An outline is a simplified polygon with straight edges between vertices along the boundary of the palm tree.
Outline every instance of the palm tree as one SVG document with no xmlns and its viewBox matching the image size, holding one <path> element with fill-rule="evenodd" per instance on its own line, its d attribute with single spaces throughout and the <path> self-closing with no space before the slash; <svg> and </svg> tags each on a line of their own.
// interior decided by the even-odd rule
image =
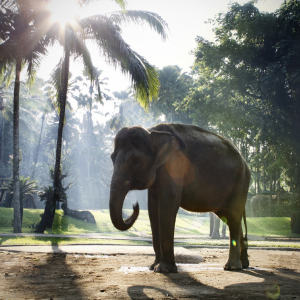
<svg viewBox="0 0 300 300">
<path fill-rule="evenodd" d="M 34 197 L 34 194 L 38 192 L 38 188 L 35 181 L 30 179 L 30 177 L 27 177 L 23 176 L 19 178 L 19 194 L 21 205 L 21 222 L 22 224 L 23 212 L 23 203 L 25 199 L 26 195 L 31 195 L 29 196 Z M 4 183 L 1 187 L 2 192 L 3 191 L 10 192 L 12 195 L 14 192 L 14 180 L 9 178 L 8 182 Z"/>
<path fill-rule="evenodd" d="M 13 190 L 14 216 L 14 232 L 21 232 L 20 198 L 19 191 L 19 103 L 20 81 L 20 75 L 23 65 L 28 64 L 27 72 L 29 76 L 29 82 L 32 82 L 35 74 L 35 66 L 39 64 L 41 57 L 46 54 L 46 46 L 49 41 L 44 38 L 47 23 L 46 18 L 49 14 L 45 9 L 45 1 L 41 0 L 2 0 L 0 6 L 0 71 L 1 75 L 11 65 L 15 70 L 14 99 L 13 120 L 13 181 L 14 185 Z"/>
<path fill-rule="evenodd" d="M 183 99 L 187 96 L 189 89 L 193 85 L 193 81 L 192 77 L 186 74 L 181 72 L 181 69 L 177 66 L 167 66 L 162 69 L 158 71 L 159 75 L 160 84 L 161 84 L 160 90 L 159 97 L 152 106 L 151 109 L 156 117 L 158 117 L 164 114 L 167 122 L 176 122 L 189 123 L 192 121 L 189 117 L 190 112 L 179 110 L 178 109 L 183 101 Z"/>
<path fill-rule="evenodd" d="M 143 106 L 147 107 L 152 98 L 158 96 L 159 84 L 158 75 L 153 67 L 149 64 L 147 60 L 131 49 L 129 45 L 122 38 L 119 24 L 131 21 L 137 24 L 147 24 L 165 39 L 167 25 L 161 17 L 154 13 L 142 11 L 125 11 L 125 0 L 114 0 L 124 11 L 103 15 L 96 15 L 81 19 L 77 18 L 62 27 L 58 24 L 52 27 L 49 33 L 53 40 L 58 40 L 63 47 L 64 51 L 63 57 L 52 75 L 52 79 L 57 91 L 57 97 L 59 101 L 59 109 L 60 113 L 59 120 L 53 187 L 54 191 L 58 191 L 60 171 L 63 127 L 65 118 L 65 110 L 68 88 L 70 59 L 72 56 L 76 58 L 81 57 L 92 84 L 98 88 L 98 96 L 101 97 L 100 88 L 97 76 L 97 69 L 93 66 L 91 56 L 86 44 L 87 39 L 95 41 L 99 48 L 101 55 L 105 57 L 107 62 L 116 67 L 120 68 L 123 73 L 129 74 L 134 89 L 136 93 L 136 98 Z M 49 219 L 53 220 L 55 211 L 56 203 L 59 199 L 59 193 L 55 192 L 51 205 L 45 207 L 45 213 L 35 232 L 44 232 L 47 225 L 52 223 Z M 90 0 L 82 0 L 77 2 L 82 4 L 87 4 Z"/>
</svg>

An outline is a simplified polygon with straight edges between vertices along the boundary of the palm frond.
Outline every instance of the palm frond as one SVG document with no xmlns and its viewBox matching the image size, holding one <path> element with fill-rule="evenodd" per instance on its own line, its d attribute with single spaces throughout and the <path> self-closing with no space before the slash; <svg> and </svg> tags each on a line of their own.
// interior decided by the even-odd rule
<svg viewBox="0 0 300 300">
<path fill-rule="evenodd" d="M 66 30 L 66 40 L 69 48 L 75 57 L 75 59 L 79 57 L 82 58 L 84 64 L 84 68 L 87 76 L 88 76 L 91 81 L 92 85 L 97 88 L 98 92 L 97 99 L 102 103 L 102 99 L 99 80 L 98 75 L 99 72 L 95 66 L 93 65 L 90 53 L 86 45 L 84 40 L 82 39 L 80 35 L 76 34 L 73 30 Z"/>
<path fill-rule="evenodd" d="M 150 101 L 154 98 L 157 98 L 158 96 L 160 86 L 159 77 L 158 73 L 157 73 L 155 68 L 151 65 L 149 64 L 147 60 L 135 53 L 136 57 L 140 60 L 141 64 L 144 66 L 147 80 L 148 87 L 146 90 L 144 85 L 139 83 L 140 82 L 136 81 L 133 82 L 133 86 L 135 91 L 135 97 L 137 100 L 141 105 L 143 107 L 146 109 L 150 108 L 149 107 L 149 99 Z"/>
<path fill-rule="evenodd" d="M 49 27 L 48 23 L 49 13 L 46 8 L 46 1 L 42 0 L 30 0 L 26 1 L 20 0 L 1 0 L 2 9 L 0 12 L 0 39 L 3 41 L 0 44 L 0 60 L 15 64 L 15 58 L 21 54 L 23 62 L 27 64 L 28 82 L 29 85 L 33 83 L 36 72 L 36 68 L 38 67 L 43 56 L 47 54 L 46 48 L 51 42 L 49 38 L 45 34 Z"/>
<path fill-rule="evenodd" d="M 19 177 L 19 184 L 20 194 L 24 195 L 27 194 L 33 195 L 33 194 L 38 192 L 38 186 L 36 185 L 36 181 L 32 180 L 30 180 L 30 177 L 29 177 L 21 176 L 23 177 Z M 8 192 L 13 193 L 13 180 L 11 177 L 7 182 L 2 185 L 0 189 Z"/>
<path fill-rule="evenodd" d="M 117 68 L 120 68 L 123 73 L 129 74 L 134 89 L 136 93 L 136 98 L 145 109 L 149 106 L 149 100 L 151 101 L 153 97 L 157 97 L 159 88 L 159 84 L 158 75 L 154 67 L 149 64 L 146 59 L 134 52 L 121 36 L 119 31 L 119 27 L 114 24 L 107 16 L 96 16 L 80 20 L 81 25 L 84 29 L 87 37 L 94 39 L 97 42 L 100 52 L 109 64 L 111 64 Z"/>
<path fill-rule="evenodd" d="M 19 125 L 20 131 L 23 135 L 25 135 L 27 139 L 29 139 L 33 138 L 31 135 L 32 132 L 36 132 L 37 129 L 36 124 L 38 118 L 33 114 L 29 111 L 22 107 L 20 107 Z M 8 120 L 12 120 L 13 118 L 13 110 L 12 103 L 6 103 L 5 115 Z"/>
<path fill-rule="evenodd" d="M 113 1 L 121 7 L 121 9 L 125 10 L 126 5 L 126 1 L 124 0 L 111 0 Z M 77 0 L 77 3 L 81 6 L 86 5 L 94 1 L 97 1 L 95 0 Z"/>
<path fill-rule="evenodd" d="M 54 95 L 56 101 L 55 102 L 55 107 L 60 113 L 59 97 L 62 86 L 61 85 L 61 79 L 63 64 L 63 59 L 61 59 L 54 69 L 50 75 L 50 82 L 53 88 L 51 94 Z M 54 94 L 53 92 L 54 90 Z"/>
<path fill-rule="evenodd" d="M 8 179 L 10 180 L 8 181 L 3 184 L 2 185 L 0 189 L 3 191 L 7 191 L 12 192 L 13 190 L 13 181 L 12 179 Z"/>
<path fill-rule="evenodd" d="M 114 0 L 112 1 L 116 2 L 124 11 L 126 7 L 127 2 L 126 4 L 126 1 L 122 0 Z"/>
<path fill-rule="evenodd" d="M 159 15 L 152 12 L 144 11 L 133 10 L 129 10 L 127 11 L 115 12 L 107 14 L 106 14 L 111 20 L 117 24 L 132 22 L 135 24 L 139 25 L 143 25 L 147 24 L 151 29 L 155 31 L 161 36 L 164 41 L 167 37 L 168 25 Z"/>
<path fill-rule="evenodd" d="M 47 50 L 43 46 L 39 44 L 34 51 L 30 52 L 30 54 L 25 58 L 28 64 L 27 70 L 28 78 L 28 85 L 31 86 L 33 85 L 37 70 L 39 68 L 41 61 L 47 54 Z"/>
<path fill-rule="evenodd" d="M 38 192 L 38 195 L 40 199 L 40 201 L 50 201 L 50 199 L 52 199 L 54 191 L 53 187 L 50 185 L 48 186 L 44 186 L 41 191 Z"/>
<path fill-rule="evenodd" d="M 15 64 L 1 63 L 0 64 L 0 83 L 5 83 L 6 87 L 8 87 L 11 83 L 14 77 L 15 73 Z"/>
</svg>

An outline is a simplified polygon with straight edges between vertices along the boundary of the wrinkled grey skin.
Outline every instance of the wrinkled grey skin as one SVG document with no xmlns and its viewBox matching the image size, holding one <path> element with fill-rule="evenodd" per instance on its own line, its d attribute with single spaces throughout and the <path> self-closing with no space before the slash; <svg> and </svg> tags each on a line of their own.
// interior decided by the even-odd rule
<svg viewBox="0 0 300 300">
<path fill-rule="evenodd" d="M 270 198 L 267 196 L 260 195 L 256 195 L 251 198 L 250 203 L 252 215 L 252 217 L 262 217 L 264 216 L 269 217 L 270 215 Z"/>
<path fill-rule="evenodd" d="M 249 263 L 245 241 L 247 234 L 247 230 L 244 240 L 241 223 L 243 217 L 246 225 L 245 214 L 245 207 L 250 179 L 250 172 L 248 166 L 235 147 L 225 138 L 195 126 L 180 124 L 161 124 L 147 130 L 138 126 L 122 129 L 117 133 L 114 143 L 114 150 L 111 156 L 114 166 L 114 170 L 111 182 L 110 201 L 110 214 L 112 222 L 118 230 L 127 230 L 132 226 L 139 214 L 138 203 L 134 208 L 134 212 L 125 222 L 122 217 L 122 210 L 124 199 L 130 190 L 139 190 L 148 189 L 148 210 L 152 233 L 153 245 L 156 257 L 154 262 L 149 268 L 157 272 L 177 272 L 174 256 L 174 233 L 176 216 L 179 207 L 192 212 L 213 212 L 229 225 L 230 237 L 230 248 L 228 260 L 224 267 L 227 270 L 238 270 L 248 267 Z"/>
</svg>

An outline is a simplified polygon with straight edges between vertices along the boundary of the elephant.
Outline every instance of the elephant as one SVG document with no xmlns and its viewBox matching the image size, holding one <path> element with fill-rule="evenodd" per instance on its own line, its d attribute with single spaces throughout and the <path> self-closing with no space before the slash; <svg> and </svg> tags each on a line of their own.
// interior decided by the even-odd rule
<svg viewBox="0 0 300 300">
<path fill-rule="evenodd" d="M 221 237 L 219 231 L 221 223 L 220 221 L 221 221 L 215 214 L 210 212 L 209 214 L 210 218 L 210 233 L 209 235 L 211 238 L 218 239 Z M 222 238 L 225 238 L 226 236 L 226 225 L 223 221 L 222 223 Z"/>
<path fill-rule="evenodd" d="M 160 124 L 148 129 L 138 126 L 124 127 L 116 135 L 114 141 L 114 149 L 111 155 L 113 170 L 110 189 L 109 209 L 112 223 L 117 229 L 122 231 L 127 230 L 133 225 L 139 214 L 139 207 L 137 202 L 133 207 L 133 214 L 124 221 L 122 215 L 122 209 L 125 197 L 130 190 L 139 190 L 148 189 L 148 211 L 152 233 L 152 239 L 155 256 L 154 262 L 149 266 L 150 270 L 163 273 L 177 272 L 174 255 L 174 234 L 176 217 L 179 207 L 192 212 L 213 212 L 229 226 L 230 238 L 229 258 L 224 266 L 224 270 L 240 270 L 249 266 L 247 251 L 247 231 L 245 207 L 251 175 L 247 164 L 235 146 L 226 138 L 196 126 L 181 124 Z M 242 229 L 242 218 L 246 227 L 244 238 Z"/>
<path fill-rule="evenodd" d="M 253 196 L 250 201 L 251 210 L 252 214 L 252 217 L 259 216 L 270 216 L 270 198 L 266 196 L 260 195 L 259 194 L 254 196 Z"/>
<path fill-rule="evenodd" d="M 37 209 L 36 208 L 36 203 L 35 205 L 34 195 L 29 194 L 25 194 L 24 207 L 29 208 Z"/>
</svg>

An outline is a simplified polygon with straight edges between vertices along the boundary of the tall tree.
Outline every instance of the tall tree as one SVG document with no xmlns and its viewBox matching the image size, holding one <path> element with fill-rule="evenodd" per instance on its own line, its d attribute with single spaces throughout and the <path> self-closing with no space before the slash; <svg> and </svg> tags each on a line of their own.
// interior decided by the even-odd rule
<svg viewBox="0 0 300 300">
<path fill-rule="evenodd" d="M 114 0 L 124 11 L 103 15 L 96 15 L 81 19 L 77 18 L 62 27 L 58 24 L 49 31 L 54 40 L 58 40 L 63 47 L 64 51 L 63 57 L 53 74 L 53 81 L 57 89 L 57 96 L 59 100 L 60 115 L 59 120 L 54 177 L 53 187 L 55 192 L 53 199 L 45 209 L 43 217 L 36 230 L 38 232 L 44 232 L 48 224 L 52 224 L 55 212 L 56 202 L 59 198 L 59 182 L 61 158 L 62 140 L 63 127 L 65 118 L 65 110 L 68 88 L 70 57 L 81 57 L 92 83 L 98 87 L 99 97 L 101 97 L 96 68 L 93 66 L 91 56 L 86 44 L 87 39 L 95 41 L 101 53 L 112 66 L 121 68 L 122 72 L 129 74 L 139 102 L 145 106 L 149 106 L 149 100 L 158 95 L 159 85 L 158 76 L 154 68 L 141 56 L 130 48 L 130 47 L 122 38 L 121 33 L 120 24 L 131 21 L 137 24 L 147 24 L 164 38 L 166 38 L 166 31 L 167 25 L 161 17 L 154 13 L 142 11 L 125 11 L 125 1 L 121 0 Z M 82 0 L 78 2 L 82 5 L 87 4 L 90 0 Z"/>
<path fill-rule="evenodd" d="M 161 87 L 160 88 L 159 97 L 151 105 L 151 111 L 157 116 L 164 114 L 166 121 L 171 122 L 191 123 L 192 121 L 189 117 L 190 112 L 186 111 L 180 110 L 179 109 L 184 99 L 188 93 L 189 89 L 193 85 L 193 81 L 192 77 L 185 73 L 180 72 L 183 71 L 177 66 L 167 66 L 158 71 L 159 77 Z"/>
<path fill-rule="evenodd" d="M 221 14 L 213 21 L 216 26 L 215 31 L 217 42 L 209 42 L 198 36 L 198 47 L 195 52 L 196 59 L 194 69 L 199 74 L 198 87 L 191 92 L 185 104 L 195 110 L 194 118 L 207 118 L 206 123 L 215 128 L 226 128 L 231 135 L 244 132 L 246 138 L 255 136 L 256 155 L 258 159 L 262 148 L 266 146 L 273 151 L 275 157 L 285 157 L 286 164 L 292 167 L 297 183 L 294 190 L 298 190 L 298 196 L 300 201 L 300 145 L 298 135 L 300 128 L 300 104 L 299 100 L 300 86 L 300 56 L 300 3 L 296 0 L 290 0 L 283 3 L 280 9 L 273 13 L 262 13 L 254 6 L 253 1 L 240 5 L 234 2 L 227 13 Z M 219 112 L 212 116 L 212 112 Z"/>
<path fill-rule="evenodd" d="M 31 81 L 35 73 L 35 67 L 39 62 L 42 56 L 46 54 L 46 47 L 47 42 L 43 39 L 44 34 L 43 30 L 45 25 L 44 20 L 45 16 L 40 9 L 44 6 L 44 1 L 32 0 L 23 1 L 5 0 L 0 3 L 0 61 L 1 73 L 13 64 L 15 71 L 14 100 L 13 135 L 13 185 L 14 221 L 14 232 L 21 232 L 21 219 L 20 208 L 19 185 L 19 103 L 20 81 L 20 75 L 22 67 L 25 63 L 28 66 L 27 71 Z"/>
</svg>

